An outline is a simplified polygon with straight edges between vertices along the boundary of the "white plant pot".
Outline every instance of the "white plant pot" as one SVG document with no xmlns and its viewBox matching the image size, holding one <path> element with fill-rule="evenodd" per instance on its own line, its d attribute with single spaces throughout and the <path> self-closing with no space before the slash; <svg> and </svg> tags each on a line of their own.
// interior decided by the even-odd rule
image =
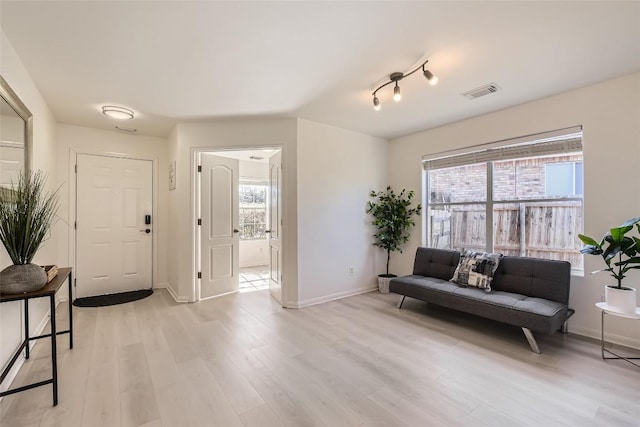
<svg viewBox="0 0 640 427">
<path fill-rule="evenodd" d="M 605 286 L 605 300 L 607 305 L 611 308 L 622 313 L 635 314 L 637 301 L 636 289 L 627 287 L 619 288 L 612 286 Z"/>
<path fill-rule="evenodd" d="M 382 275 L 378 275 L 378 280 L 379 292 L 384 294 L 388 294 L 389 292 L 389 283 L 392 279 L 397 277 L 396 275 L 390 274 L 380 274 Z"/>
</svg>

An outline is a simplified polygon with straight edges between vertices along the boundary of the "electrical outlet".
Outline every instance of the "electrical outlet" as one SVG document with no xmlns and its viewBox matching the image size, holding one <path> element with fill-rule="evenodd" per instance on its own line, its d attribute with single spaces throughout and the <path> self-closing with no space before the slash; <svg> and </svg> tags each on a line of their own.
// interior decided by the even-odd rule
<svg viewBox="0 0 640 427">
<path fill-rule="evenodd" d="M 350 266 L 349 269 L 349 276 L 354 276 L 354 270 L 355 272 L 354 266 Z"/>
</svg>

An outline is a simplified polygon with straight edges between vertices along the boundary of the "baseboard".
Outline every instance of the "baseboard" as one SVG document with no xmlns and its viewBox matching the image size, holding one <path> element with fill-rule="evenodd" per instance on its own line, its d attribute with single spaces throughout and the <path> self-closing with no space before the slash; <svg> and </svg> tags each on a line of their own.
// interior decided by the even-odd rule
<svg viewBox="0 0 640 427">
<path fill-rule="evenodd" d="M 365 293 L 373 291 L 378 289 L 376 285 L 369 285 L 371 286 L 362 287 L 341 292 L 319 297 L 312 298 L 305 300 L 294 302 L 285 302 L 284 307 L 289 308 L 301 308 L 319 304 L 328 302 L 340 299 Z"/>
<path fill-rule="evenodd" d="M 617 334 L 606 332 L 605 336 L 607 344 L 608 343 L 619 345 L 627 347 L 634 349 L 640 350 L 640 341 L 629 337 Z M 569 322 L 569 333 L 570 333 L 593 339 L 600 340 L 601 338 L 601 333 L 600 329 L 582 328 L 576 328 L 572 327 L 571 322 Z"/>
<path fill-rule="evenodd" d="M 162 283 L 154 287 L 157 289 L 162 288 L 167 289 L 167 290 L 174 300 L 178 303 L 185 303 L 189 302 L 187 298 L 185 297 L 178 297 L 169 283 Z"/>
<path fill-rule="evenodd" d="M 247 265 L 242 265 L 238 267 L 240 268 L 251 268 L 255 267 L 268 266 L 269 262 L 268 260 L 262 263 L 259 263 Z"/>
<path fill-rule="evenodd" d="M 0 391 L 4 392 L 10 388 L 12 383 L 15 379 L 20 370 L 24 364 L 25 360 L 24 355 L 19 356 L 15 363 L 8 373 L 3 381 L 3 385 L 0 387 Z M 37 336 L 42 334 L 46 326 L 50 319 L 50 309 L 46 311 L 46 312 L 39 324 L 38 324 L 34 333 L 30 332 L 29 336 Z M 30 352 L 37 343 L 37 340 L 32 340 L 29 344 Z M 59 302 L 56 302 L 56 309 L 59 304 Z M 0 398 L 1 402 L 4 396 Z"/>
<path fill-rule="evenodd" d="M 232 291 L 216 295 L 202 298 L 201 297 L 200 301 L 204 301 L 207 300 L 221 297 L 240 292 L 237 290 L 233 290 L 235 291 Z"/>
</svg>

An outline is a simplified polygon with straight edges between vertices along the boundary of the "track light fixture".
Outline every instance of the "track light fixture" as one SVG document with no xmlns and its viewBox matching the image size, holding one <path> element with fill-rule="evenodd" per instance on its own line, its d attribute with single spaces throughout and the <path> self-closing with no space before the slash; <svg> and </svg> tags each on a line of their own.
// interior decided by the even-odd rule
<svg viewBox="0 0 640 427">
<path fill-rule="evenodd" d="M 433 74 L 433 73 L 424 67 L 428 63 L 428 59 L 424 63 L 407 73 L 395 72 L 389 75 L 389 80 L 381 85 L 372 92 L 374 110 L 378 111 L 381 107 L 380 102 L 377 96 L 377 92 L 384 87 L 390 84 L 395 83 L 393 99 L 397 102 L 401 100 L 401 94 L 398 82 L 404 78 L 409 76 L 417 71 L 421 69 L 425 78 L 428 80 L 430 85 L 435 85 L 438 81 L 438 77 Z"/>
</svg>

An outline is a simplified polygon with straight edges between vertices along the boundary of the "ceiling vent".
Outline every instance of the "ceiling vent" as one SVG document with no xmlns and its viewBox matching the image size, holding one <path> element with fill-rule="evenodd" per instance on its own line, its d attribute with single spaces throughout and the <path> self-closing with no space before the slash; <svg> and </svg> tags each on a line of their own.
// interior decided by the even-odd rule
<svg viewBox="0 0 640 427">
<path fill-rule="evenodd" d="M 496 83 L 491 83 L 460 94 L 468 99 L 472 100 L 483 96 L 491 94 L 499 90 L 500 88 Z"/>
<path fill-rule="evenodd" d="M 125 127 L 115 126 L 115 129 L 121 132 L 134 134 L 133 133 L 137 132 L 137 129 L 133 128 L 129 128 Z"/>
</svg>

